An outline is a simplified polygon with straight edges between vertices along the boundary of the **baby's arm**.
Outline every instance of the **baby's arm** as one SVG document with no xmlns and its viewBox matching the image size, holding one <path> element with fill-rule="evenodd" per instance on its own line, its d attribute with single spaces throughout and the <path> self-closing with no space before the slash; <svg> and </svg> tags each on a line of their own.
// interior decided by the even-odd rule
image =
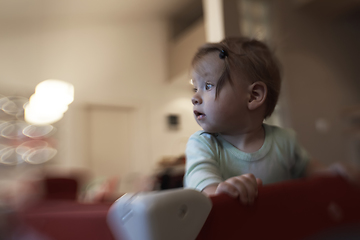
<svg viewBox="0 0 360 240">
<path fill-rule="evenodd" d="M 195 188 L 201 191 L 208 196 L 224 193 L 234 197 L 245 204 L 252 203 L 257 194 L 258 185 L 261 185 L 261 180 L 255 178 L 254 174 L 245 174 L 227 179 L 223 179 L 219 163 L 219 159 L 217 156 L 218 148 L 216 145 L 216 139 L 209 134 L 200 135 L 196 133 L 190 137 L 186 150 L 186 172 L 184 176 L 184 183 L 185 187 Z"/>
<path fill-rule="evenodd" d="M 224 193 L 238 199 L 244 204 L 252 204 L 257 196 L 258 192 L 258 187 L 262 185 L 262 181 L 260 179 L 256 179 L 253 174 L 245 174 L 230 178 L 225 181 L 218 184 L 213 184 L 206 187 L 202 192 L 209 196 Z"/>
</svg>

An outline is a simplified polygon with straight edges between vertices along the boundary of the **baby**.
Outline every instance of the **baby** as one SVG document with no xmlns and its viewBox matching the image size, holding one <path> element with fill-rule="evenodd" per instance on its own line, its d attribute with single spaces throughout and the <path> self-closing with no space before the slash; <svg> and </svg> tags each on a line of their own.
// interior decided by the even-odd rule
<svg viewBox="0 0 360 240">
<path fill-rule="evenodd" d="M 306 176 L 324 167 L 311 158 L 297 140 L 294 131 L 266 124 L 262 122 L 271 115 L 277 103 L 281 85 L 281 79 L 278 62 L 265 44 L 259 41 L 242 37 L 244 38 L 229 38 L 218 43 L 206 44 L 199 49 L 192 61 L 192 81 L 195 93 L 192 99 L 194 115 L 198 124 L 202 127 L 203 131 L 199 131 L 192 135 L 187 143 L 186 154 L 186 172 L 184 178 L 185 187 L 194 188 L 208 195 L 226 193 L 238 199 L 245 204 L 251 204 L 257 195 L 258 186 Z"/>
</svg>

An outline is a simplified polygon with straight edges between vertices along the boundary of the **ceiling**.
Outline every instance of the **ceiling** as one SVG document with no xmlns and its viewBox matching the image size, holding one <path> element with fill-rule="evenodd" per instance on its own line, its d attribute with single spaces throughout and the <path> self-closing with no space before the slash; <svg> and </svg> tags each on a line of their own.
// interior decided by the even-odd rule
<svg viewBox="0 0 360 240">
<path fill-rule="evenodd" d="M 359 15 L 360 7 L 360 0 L 293 0 L 294 4 L 300 11 L 308 13 L 314 15 L 320 16 L 324 19 L 330 19 L 330 20 L 346 16 L 352 16 Z"/>
<path fill-rule="evenodd" d="M 60 18 L 64 17 L 69 18 L 111 18 L 128 19 L 167 18 L 177 14 L 179 10 L 185 9 L 193 0 L 0 0 L 0 19 L 33 19 L 47 17 Z"/>
</svg>

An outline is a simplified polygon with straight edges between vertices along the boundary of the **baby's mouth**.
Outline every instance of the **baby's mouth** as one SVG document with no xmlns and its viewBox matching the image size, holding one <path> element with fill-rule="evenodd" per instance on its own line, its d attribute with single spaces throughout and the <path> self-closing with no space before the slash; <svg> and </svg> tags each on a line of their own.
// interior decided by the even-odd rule
<svg viewBox="0 0 360 240">
<path fill-rule="evenodd" d="M 206 115 L 203 113 L 199 112 L 195 110 L 194 113 L 197 119 L 199 120 L 205 117 Z"/>
</svg>

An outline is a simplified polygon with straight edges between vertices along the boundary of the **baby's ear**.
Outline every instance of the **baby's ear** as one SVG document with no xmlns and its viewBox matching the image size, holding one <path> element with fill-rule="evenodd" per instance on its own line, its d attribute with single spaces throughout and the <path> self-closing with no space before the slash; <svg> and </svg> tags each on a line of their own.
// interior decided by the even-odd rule
<svg viewBox="0 0 360 240">
<path fill-rule="evenodd" d="M 249 110 L 254 110 L 258 108 L 264 104 L 267 96 L 267 87 L 265 83 L 263 82 L 258 81 L 250 85 L 248 88 L 250 96 L 249 100 L 248 105 Z"/>
</svg>

